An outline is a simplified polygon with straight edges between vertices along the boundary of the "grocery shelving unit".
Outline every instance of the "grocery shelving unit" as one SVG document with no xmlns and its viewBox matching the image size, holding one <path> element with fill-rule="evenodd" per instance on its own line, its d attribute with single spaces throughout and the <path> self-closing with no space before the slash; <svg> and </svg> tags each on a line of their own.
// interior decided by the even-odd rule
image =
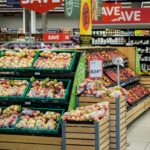
<svg viewBox="0 0 150 150">
<path fill-rule="evenodd" d="M 7 96 L 7 100 L 1 99 L 0 102 L 0 106 L 9 106 L 13 104 L 17 104 L 22 106 L 24 107 L 43 108 L 53 108 L 66 110 L 70 109 L 74 106 L 74 102 L 71 103 L 73 104 L 70 104 L 73 98 L 71 100 L 71 91 L 73 90 L 73 86 L 72 85 L 74 81 L 75 75 L 76 70 L 77 72 L 78 61 L 80 58 L 81 53 L 79 51 L 76 56 L 76 58 L 73 65 L 73 70 L 72 70 L 65 72 L 57 70 L 44 71 L 40 70 L 32 71 L 26 70 L 22 71 L 16 70 L 18 71 L 12 69 L 11 72 L 14 72 L 10 75 L 5 73 L 6 72 L 5 68 L 3 71 L 2 67 L 0 71 L 4 73 L 0 76 L 3 77 L 15 78 L 17 77 L 19 79 L 23 77 L 29 78 L 33 76 L 37 79 L 48 77 L 51 79 L 60 79 L 60 80 L 64 79 L 68 79 L 72 81 L 72 83 L 67 92 L 68 92 L 67 97 L 67 101 L 61 102 L 56 100 L 52 101 L 46 101 L 41 99 L 40 101 L 35 99 L 34 101 L 26 100 L 28 99 L 24 98 L 20 101 L 16 99 L 12 99 L 8 97 Z M 22 132 L 15 132 L 12 134 L 4 132 L 5 133 L 0 133 L 0 144 L 2 149 L 22 149 L 22 148 L 26 150 L 31 148 L 36 149 L 42 150 L 43 149 L 55 149 L 60 150 L 62 144 L 60 132 L 59 133 L 59 134 L 46 135 L 42 133 L 40 134 L 36 134 L 30 132 L 28 133 L 24 132 L 25 133 L 21 134 Z M 60 127 L 61 123 L 60 125 L 59 123 L 59 129 Z M 8 72 L 11 70 L 6 71 Z"/>
<path fill-rule="evenodd" d="M 92 41 L 92 45 L 95 46 L 131 46 L 136 47 L 139 55 L 140 72 L 138 71 L 137 73 L 143 74 L 148 74 L 150 69 L 150 59 L 148 55 L 149 55 L 150 41 L 150 30 L 148 29 L 115 29 L 111 28 L 109 29 L 93 29 Z"/>
</svg>

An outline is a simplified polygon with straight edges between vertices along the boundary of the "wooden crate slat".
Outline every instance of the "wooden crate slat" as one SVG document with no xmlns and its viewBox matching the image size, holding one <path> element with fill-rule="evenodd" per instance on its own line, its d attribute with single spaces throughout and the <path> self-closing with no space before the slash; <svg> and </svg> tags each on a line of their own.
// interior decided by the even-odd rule
<svg viewBox="0 0 150 150">
<path fill-rule="evenodd" d="M 85 140 L 81 139 L 83 140 L 77 139 L 67 139 L 66 142 L 67 145 L 78 145 L 82 146 L 85 145 L 90 146 L 94 146 L 95 145 L 95 141 L 93 140 L 86 140 L 88 139 Z"/>
<path fill-rule="evenodd" d="M 82 123 L 78 124 L 72 123 L 66 123 L 66 127 L 84 127 L 82 128 L 86 127 L 90 128 L 94 128 L 94 124 L 88 124 Z"/>
<path fill-rule="evenodd" d="M 107 128 L 109 128 L 109 123 L 105 123 L 104 125 L 100 126 L 100 132 L 102 132 Z"/>
<path fill-rule="evenodd" d="M 88 140 L 92 139 L 95 139 L 95 135 L 93 134 L 85 134 L 81 133 L 83 134 L 73 133 L 66 133 L 66 138 L 69 139 L 90 139 Z"/>
<path fill-rule="evenodd" d="M 109 141 L 109 139 L 107 140 L 102 144 L 100 145 L 100 149 L 103 150 L 107 145 L 108 147 Z"/>
<path fill-rule="evenodd" d="M 79 146 L 71 145 L 67 145 L 66 148 L 66 150 L 90 150 L 95 150 L 95 147 L 93 146 L 88 146 L 88 149 L 87 148 L 87 146 Z"/>
<path fill-rule="evenodd" d="M 109 128 L 107 128 L 101 132 L 100 133 L 100 138 L 101 138 L 108 134 L 109 130 Z"/>
<path fill-rule="evenodd" d="M 55 150 L 61 150 L 61 146 L 49 145 L 34 144 L 30 144 L 20 143 L 16 143 L 12 142 L 14 143 L 8 142 L 10 143 L 6 142 L 0 142 L 0 149 L 4 149 L 15 150 L 31 150 L 29 149 L 36 150 L 44 150 L 48 149 Z"/>
<path fill-rule="evenodd" d="M 104 118 L 100 120 L 100 126 L 101 126 L 106 123 L 108 123 L 109 118 L 110 117 L 106 116 Z"/>
<path fill-rule="evenodd" d="M 128 135 L 124 134 L 120 137 L 120 141 L 121 141 L 127 137 L 127 136 Z M 111 138 L 110 141 L 112 143 L 116 143 L 116 138 Z"/>
<path fill-rule="evenodd" d="M 37 136 L 33 136 L 17 135 L 12 135 L 4 134 L 0 134 L 0 142 L 11 142 L 9 143 L 13 142 L 24 143 L 29 143 L 27 144 L 32 143 L 33 145 L 33 143 L 37 144 L 35 143 L 40 144 L 48 144 L 57 145 L 61 145 L 61 137 L 47 137 Z"/>
<path fill-rule="evenodd" d="M 106 134 L 106 135 L 100 138 L 100 146 L 102 144 L 107 140 L 109 140 L 109 134 Z"/>
<path fill-rule="evenodd" d="M 95 129 L 94 128 L 84 127 L 67 127 L 66 129 L 66 133 L 94 133 L 95 131 Z"/>
</svg>

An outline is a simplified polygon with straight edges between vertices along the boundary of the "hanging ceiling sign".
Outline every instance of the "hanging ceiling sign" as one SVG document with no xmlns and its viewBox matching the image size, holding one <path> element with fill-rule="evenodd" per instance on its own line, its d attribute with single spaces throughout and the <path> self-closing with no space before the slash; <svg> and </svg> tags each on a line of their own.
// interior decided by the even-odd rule
<svg viewBox="0 0 150 150">
<path fill-rule="evenodd" d="M 94 21 L 93 19 L 93 24 L 122 24 L 139 23 L 149 23 L 150 21 L 150 17 L 148 17 L 148 16 L 150 9 L 150 8 L 122 8 L 122 7 L 121 3 L 103 3 L 102 12 L 102 21 Z"/>
<path fill-rule="evenodd" d="M 48 11 L 53 9 L 57 7 L 60 7 L 62 4 L 62 0 L 20 0 L 20 4 L 23 8 L 27 8 L 28 9 L 36 12 L 41 14 Z"/>
</svg>

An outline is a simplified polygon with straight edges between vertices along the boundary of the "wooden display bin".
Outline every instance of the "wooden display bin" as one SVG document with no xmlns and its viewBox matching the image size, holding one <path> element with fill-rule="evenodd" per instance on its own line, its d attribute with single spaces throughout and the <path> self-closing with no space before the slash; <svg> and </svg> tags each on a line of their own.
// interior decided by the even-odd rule
<svg viewBox="0 0 150 150">
<path fill-rule="evenodd" d="M 138 104 L 132 108 L 132 109 L 127 112 L 127 125 L 128 125 L 142 114 L 147 110 L 149 109 L 150 105 L 150 97 L 148 97 L 146 98 Z"/>
<path fill-rule="evenodd" d="M 110 102 L 110 149 L 117 150 L 124 150 L 126 149 L 127 137 L 127 132 L 126 115 L 126 102 L 125 97 L 121 98 L 122 99 L 118 98 L 117 99 L 113 98 L 109 98 L 105 99 L 89 97 L 79 97 L 77 101 L 79 101 L 76 103 L 80 106 L 85 106 L 104 101 L 106 101 Z"/>
<path fill-rule="evenodd" d="M 82 123 L 75 123 L 63 122 L 62 129 L 62 139 L 63 141 L 62 150 L 109 150 L 109 118 L 107 115 L 106 117 L 102 119 L 98 122 L 88 123 L 80 122 Z"/>
<path fill-rule="evenodd" d="M 49 137 L 37 136 L 33 136 L 17 135 L 1 134 L 0 135 L 0 149 L 6 150 L 10 149 L 8 150 L 61 150 L 61 137 Z"/>
</svg>

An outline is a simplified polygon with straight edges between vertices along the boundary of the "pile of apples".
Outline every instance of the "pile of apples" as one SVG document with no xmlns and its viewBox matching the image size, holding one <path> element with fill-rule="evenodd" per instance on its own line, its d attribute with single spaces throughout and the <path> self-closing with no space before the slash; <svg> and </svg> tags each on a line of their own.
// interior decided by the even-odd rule
<svg viewBox="0 0 150 150">
<path fill-rule="evenodd" d="M 34 59 L 34 57 L 36 54 L 34 50 L 30 50 L 26 49 L 25 50 L 16 52 L 17 51 L 13 51 L 9 50 L 1 54 L 2 56 L 0 58 L 0 68 L 28 68 L 32 66 L 32 63 Z"/>
<path fill-rule="evenodd" d="M 127 68 L 121 68 L 120 71 L 120 81 L 122 81 L 123 82 L 128 80 L 133 77 L 137 77 L 136 73 L 132 70 L 131 69 L 126 67 Z M 110 69 L 108 70 L 105 71 L 105 72 L 112 81 L 117 82 L 117 74 L 116 70 Z"/>
<path fill-rule="evenodd" d="M 54 130 L 56 128 L 58 120 L 59 120 L 61 116 L 60 113 L 50 111 L 42 112 L 38 110 L 33 110 L 26 108 L 22 111 L 21 121 L 20 119 L 19 123 L 15 126 L 18 128 L 28 128 L 41 129 L 45 129 Z"/>
<path fill-rule="evenodd" d="M 108 98 L 113 97 L 115 98 L 124 96 L 123 95 L 121 90 L 123 89 L 119 86 L 114 87 L 110 88 L 107 88 L 98 80 L 85 79 L 83 83 L 79 84 L 79 86 L 77 88 L 77 94 L 82 97 L 87 97 L 85 96 L 90 97 L 104 98 Z"/>
<path fill-rule="evenodd" d="M 99 103 L 88 106 L 76 108 L 76 110 L 73 110 L 69 112 L 64 113 L 63 117 L 62 118 L 63 120 L 68 121 L 98 121 L 108 115 L 109 115 L 109 103 L 107 102 L 102 102 L 100 103 Z"/>
<path fill-rule="evenodd" d="M 0 128 L 10 128 L 14 127 L 14 126 L 16 123 L 20 113 L 21 109 L 21 107 L 17 105 L 13 105 L 11 106 L 10 106 L 5 109 L 0 108 Z"/>
<path fill-rule="evenodd" d="M 128 92 L 126 96 L 127 98 L 127 102 L 131 105 L 138 101 L 145 96 L 149 94 L 150 94 L 150 91 L 141 85 L 139 84 L 130 89 L 126 91 L 128 91 Z"/>
<path fill-rule="evenodd" d="M 24 93 L 29 83 L 27 80 L 21 80 L 5 79 L 0 79 L 0 96 L 23 96 Z"/>
<path fill-rule="evenodd" d="M 72 60 L 73 54 L 69 53 L 59 53 L 47 51 L 40 53 L 40 57 L 37 60 L 34 65 L 34 68 L 49 68 L 64 69 L 69 68 Z"/>
<path fill-rule="evenodd" d="M 102 51 L 96 50 L 94 52 L 90 53 L 88 53 L 86 57 L 87 57 L 87 60 L 91 60 L 89 59 L 93 58 L 97 59 L 95 58 L 100 58 L 104 61 L 112 61 L 113 58 L 118 56 L 123 58 L 125 61 L 126 57 L 117 50 L 106 50 Z"/>
<path fill-rule="evenodd" d="M 44 79 L 46 80 L 40 80 L 42 81 L 37 80 L 32 83 L 32 86 L 28 94 L 26 95 L 29 97 L 36 97 L 51 98 L 63 98 L 65 94 L 65 90 L 66 91 L 64 87 L 64 83 L 63 82 L 59 82 L 56 80 L 50 81 L 49 78 Z"/>
</svg>

